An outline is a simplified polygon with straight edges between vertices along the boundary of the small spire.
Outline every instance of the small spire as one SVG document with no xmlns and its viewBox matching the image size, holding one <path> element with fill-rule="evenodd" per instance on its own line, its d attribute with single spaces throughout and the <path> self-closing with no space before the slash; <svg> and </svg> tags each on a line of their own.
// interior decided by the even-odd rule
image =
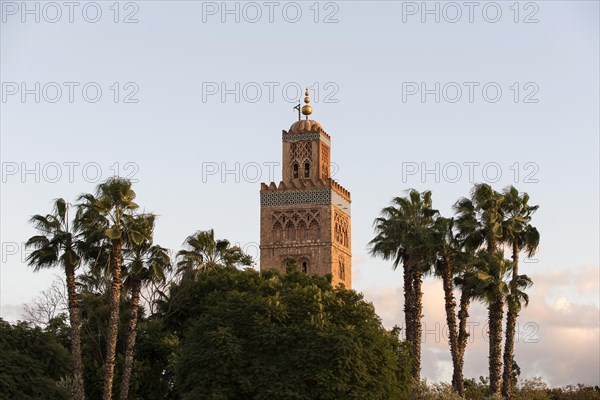
<svg viewBox="0 0 600 400">
<path fill-rule="evenodd" d="M 304 101 L 305 105 L 302 108 L 302 114 L 305 115 L 307 120 L 308 120 L 308 116 L 312 114 L 312 106 L 309 105 L 310 102 L 309 91 L 307 86 L 305 93 L 305 96 Z"/>
</svg>

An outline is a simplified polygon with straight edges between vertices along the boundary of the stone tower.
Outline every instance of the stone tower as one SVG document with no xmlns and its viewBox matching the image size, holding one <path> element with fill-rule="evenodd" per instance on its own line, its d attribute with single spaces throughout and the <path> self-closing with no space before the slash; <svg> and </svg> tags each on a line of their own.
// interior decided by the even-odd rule
<svg viewBox="0 0 600 400">
<path fill-rule="evenodd" d="M 286 131 L 282 132 L 283 151 L 282 160 L 282 180 L 277 186 L 273 181 L 269 184 L 262 183 L 260 194 L 261 211 L 260 228 L 260 268 L 285 270 L 287 260 L 294 259 L 303 272 L 321 275 L 331 274 L 334 287 L 343 282 L 346 288 L 351 288 L 352 277 L 351 262 L 351 240 L 350 193 L 330 177 L 330 137 L 318 122 L 307 119 L 313 110 L 308 104 L 310 100 L 307 92 L 302 112 L 307 118 L 296 122 Z"/>
</svg>

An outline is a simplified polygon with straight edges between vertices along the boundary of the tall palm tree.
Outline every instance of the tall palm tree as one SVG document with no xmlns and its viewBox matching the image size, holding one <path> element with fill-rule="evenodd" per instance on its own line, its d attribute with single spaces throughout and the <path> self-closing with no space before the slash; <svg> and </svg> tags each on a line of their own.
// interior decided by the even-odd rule
<svg viewBox="0 0 600 400">
<path fill-rule="evenodd" d="M 214 230 L 212 229 L 206 231 L 198 231 L 194 234 L 187 237 L 184 243 L 185 248 L 177 253 L 178 263 L 178 272 L 183 274 L 184 278 L 192 276 L 197 279 L 199 273 L 211 268 L 218 266 L 247 266 L 252 265 L 253 261 L 251 256 L 245 254 L 239 246 L 231 246 L 231 243 L 225 239 L 215 239 Z"/>
<path fill-rule="evenodd" d="M 76 287 L 75 272 L 80 263 L 81 258 L 78 247 L 78 237 L 69 218 L 69 211 L 70 205 L 63 198 L 55 200 L 52 213 L 45 215 L 34 215 L 30 221 L 41 234 L 31 237 L 26 243 L 26 247 L 36 249 L 27 256 L 27 262 L 36 272 L 43 268 L 60 267 L 64 269 L 66 278 L 70 326 L 71 349 L 73 357 L 74 383 L 74 400 L 84 400 L 85 396 L 82 355 L 81 350 L 80 328 L 81 324 L 80 307 Z"/>
<path fill-rule="evenodd" d="M 456 300 L 454 294 L 453 278 L 457 271 L 457 269 L 464 260 L 464 256 L 460 242 L 457 237 L 454 230 L 454 220 L 450 218 L 438 217 L 434 223 L 431 232 L 431 245 L 437 256 L 435 264 L 435 274 L 441 278 L 444 294 L 446 317 L 446 321 L 449 331 L 449 343 L 453 367 L 453 375 L 452 384 L 455 390 L 462 396 L 464 395 L 464 387 L 458 340 L 456 308 Z"/>
<path fill-rule="evenodd" d="M 122 286 L 122 256 L 124 232 L 124 217 L 139 207 L 134 201 L 136 194 L 132 189 L 130 181 L 122 178 L 112 178 L 96 186 L 96 194 L 85 194 L 80 196 L 80 202 L 78 212 L 78 222 L 82 228 L 92 240 L 96 240 L 106 245 L 109 250 L 110 258 L 110 273 L 112 277 L 109 304 L 110 313 L 109 318 L 109 328 L 107 338 L 103 400 L 111 400 L 112 396 L 119 318 L 119 308 Z M 128 234 L 133 242 L 139 243 L 143 242 L 143 234 L 131 230 Z"/>
<path fill-rule="evenodd" d="M 125 359 L 120 390 L 120 400 L 127 400 L 134 358 L 140 298 L 142 286 L 145 282 L 165 280 L 165 271 L 170 265 L 170 260 L 168 250 L 157 245 L 153 245 L 153 239 L 155 215 L 151 214 L 143 214 L 130 217 L 125 219 L 126 227 L 125 231 L 124 262 L 126 266 L 126 278 L 123 285 L 131 291 L 131 307 L 125 354 Z M 144 239 L 140 242 L 133 241 L 129 232 L 140 232 Z"/>
<path fill-rule="evenodd" d="M 504 201 L 502 206 L 505 216 L 503 226 L 504 242 L 511 247 L 513 264 L 512 271 L 512 278 L 510 284 L 510 294 L 508 298 L 508 306 L 503 360 L 504 364 L 503 374 L 502 395 L 510 400 L 512 393 L 512 374 L 514 355 L 514 340 L 516 323 L 521 307 L 521 301 L 523 295 L 519 288 L 519 279 L 523 279 L 518 270 L 520 251 L 525 251 L 528 257 L 533 256 L 539 247 L 540 235 L 536 228 L 530 224 L 533 215 L 539 206 L 529 206 L 529 196 L 526 192 L 521 196 L 515 187 L 511 186 L 504 190 Z"/>
<path fill-rule="evenodd" d="M 397 197 L 392 200 L 391 205 L 383 209 L 380 217 L 374 221 L 376 236 L 370 242 L 371 254 L 380 256 L 385 260 L 392 260 L 394 271 L 399 266 L 403 266 L 404 294 L 404 307 L 406 330 L 406 339 L 411 344 L 412 356 L 412 375 L 415 380 L 420 380 L 420 372 L 422 301 L 422 284 L 423 274 L 432 264 L 432 254 L 428 239 L 434 216 L 439 213 L 432 208 L 431 191 L 421 193 L 413 189 L 408 192 L 408 197 Z"/>
<path fill-rule="evenodd" d="M 488 258 L 479 264 L 485 266 L 492 261 L 503 239 L 503 228 L 504 216 L 503 209 L 504 195 L 495 191 L 489 184 L 475 184 L 471 192 L 470 198 L 462 198 L 454 206 L 456 214 L 456 222 L 459 232 L 459 239 L 468 251 L 486 250 Z M 490 388 L 493 388 L 492 394 L 499 393 L 501 376 L 499 372 L 502 367 L 501 357 L 496 358 L 496 350 L 501 352 L 501 340 L 493 344 L 500 347 L 492 349 L 492 341 L 490 339 Z M 489 311 L 488 316 L 497 320 L 490 320 L 490 336 L 498 333 L 497 326 L 501 335 L 502 329 L 503 311 L 502 304 L 493 303 L 488 306 Z M 483 255 L 479 254 L 478 257 L 481 262 Z M 492 358 L 492 350 L 494 353 Z"/>
<path fill-rule="evenodd" d="M 502 365 L 502 324 L 504 309 L 504 304 L 509 293 L 509 289 L 505 279 L 510 272 L 512 267 L 512 263 L 505 259 L 502 251 L 498 251 L 493 254 L 482 252 L 478 255 L 480 261 L 477 266 L 477 296 L 487 304 L 488 310 L 489 338 L 489 365 L 490 395 L 494 396 L 500 394 L 500 388 Z"/>
<path fill-rule="evenodd" d="M 472 298 L 478 298 L 477 287 L 477 281 L 476 270 L 474 264 L 475 257 L 473 253 L 467 251 L 462 253 L 461 258 L 461 262 L 459 275 L 454 280 L 454 284 L 460 289 L 461 293 L 459 305 L 458 318 L 457 356 L 458 371 L 453 376 L 453 382 L 463 378 L 464 360 L 464 356 L 468 339 L 470 335 L 467 324 L 469 315 L 469 310 Z M 463 392 L 458 394 L 464 397 L 464 385 L 462 388 Z"/>
</svg>

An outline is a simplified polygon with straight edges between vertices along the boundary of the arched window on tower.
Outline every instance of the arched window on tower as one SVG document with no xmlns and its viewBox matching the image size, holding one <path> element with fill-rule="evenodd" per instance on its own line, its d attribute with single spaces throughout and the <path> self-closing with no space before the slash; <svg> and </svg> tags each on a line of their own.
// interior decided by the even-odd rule
<svg viewBox="0 0 600 400">
<path fill-rule="evenodd" d="M 308 240 L 307 239 L 308 233 L 308 229 L 304 221 L 300 221 L 298 224 L 297 229 L 297 240 L 302 241 Z"/>
<path fill-rule="evenodd" d="M 345 266 L 343 261 L 341 259 L 339 262 L 339 279 L 343 281 L 345 280 Z"/>
<path fill-rule="evenodd" d="M 310 224 L 309 227 L 309 239 L 315 241 L 319 240 L 320 238 L 319 225 L 316 219 L 313 219 Z"/>
<path fill-rule="evenodd" d="M 304 178 L 309 178 L 310 176 L 310 164 L 309 162 L 305 162 L 304 167 Z"/>
<path fill-rule="evenodd" d="M 304 273 L 308 273 L 308 262 L 306 261 L 302 261 L 301 264 L 301 271 Z"/>
<path fill-rule="evenodd" d="M 288 221 L 287 225 L 286 226 L 286 239 L 289 241 L 295 241 L 296 239 L 296 229 L 292 221 Z"/>
<path fill-rule="evenodd" d="M 293 167 L 293 178 L 296 179 L 298 178 L 299 172 L 299 166 L 297 162 L 294 162 Z"/>
<path fill-rule="evenodd" d="M 283 231 L 281 224 L 278 222 L 274 224 L 273 231 L 273 241 L 278 242 L 279 242 L 282 240 L 283 234 L 282 235 Z"/>
</svg>

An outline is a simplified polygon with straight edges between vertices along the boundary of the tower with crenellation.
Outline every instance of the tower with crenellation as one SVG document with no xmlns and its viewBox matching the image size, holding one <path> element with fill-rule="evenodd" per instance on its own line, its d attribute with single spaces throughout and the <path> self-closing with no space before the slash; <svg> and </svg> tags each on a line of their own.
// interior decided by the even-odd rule
<svg viewBox="0 0 600 400">
<path fill-rule="evenodd" d="M 351 238 L 350 193 L 330 177 L 331 138 L 319 123 L 308 118 L 312 113 L 307 90 L 302 113 L 305 117 L 292 124 L 288 131 L 282 131 L 282 179 L 280 183 L 261 184 L 260 199 L 260 268 L 284 271 L 289 260 L 294 260 L 304 273 L 322 275 L 331 274 L 333 286 L 344 284 L 346 288 L 351 288 L 352 277 L 351 260 Z"/>
</svg>

